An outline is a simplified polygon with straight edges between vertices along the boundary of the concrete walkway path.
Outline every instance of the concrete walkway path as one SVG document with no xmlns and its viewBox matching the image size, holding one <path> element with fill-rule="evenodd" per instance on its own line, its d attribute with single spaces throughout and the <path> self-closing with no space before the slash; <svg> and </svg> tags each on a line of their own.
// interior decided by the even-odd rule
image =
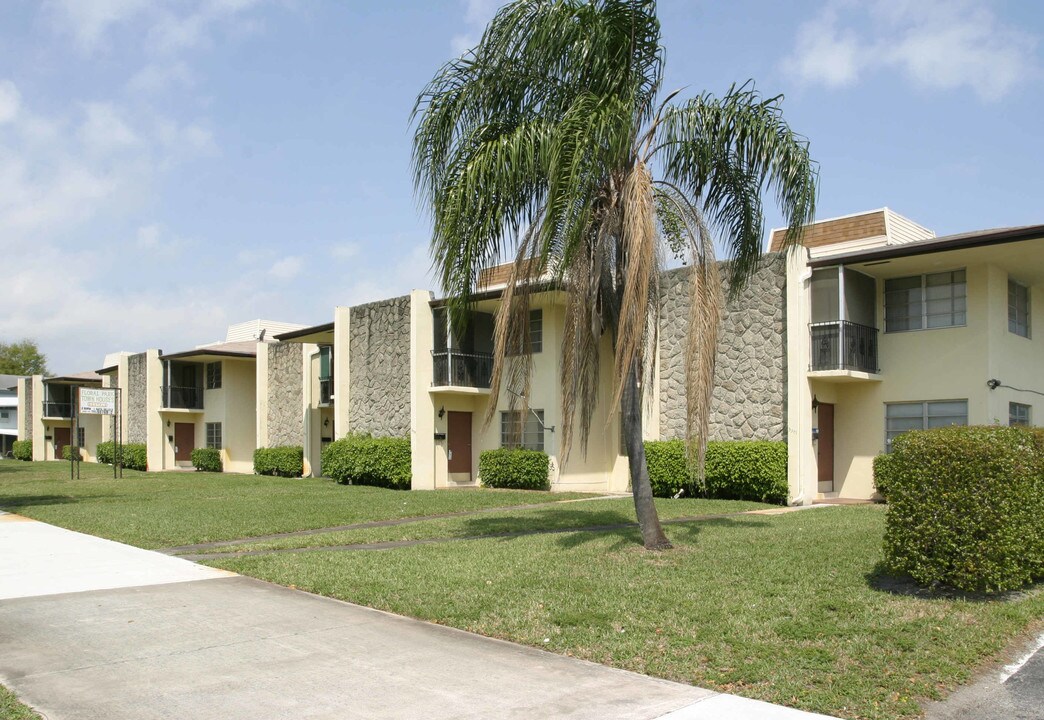
<svg viewBox="0 0 1044 720">
<path fill-rule="evenodd" d="M 590 718 L 708 720 L 712 718 L 794 720 L 824 717 L 635 674 L 296 591 L 0 512 L 0 682 L 51 720 L 183 718 L 237 720 L 348 718 Z"/>
</svg>

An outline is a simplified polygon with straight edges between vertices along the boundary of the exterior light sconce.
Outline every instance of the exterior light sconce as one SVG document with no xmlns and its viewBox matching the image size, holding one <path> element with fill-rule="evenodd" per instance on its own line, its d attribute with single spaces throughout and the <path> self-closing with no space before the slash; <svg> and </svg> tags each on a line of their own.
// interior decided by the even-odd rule
<svg viewBox="0 0 1044 720">
<path fill-rule="evenodd" d="M 817 410 L 820 404 L 820 403 L 817 398 L 816 395 L 814 395 L 811 403 L 811 407 L 813 411 Z"/>
<path fill-rule="evenodd" d="M 330 421 L 328 417 L 324 419 L 323 424 L 324 427 L 329 427 L 330 423 Z"/>
<path fill-rule="evenodd" d="M 986 384 L 990 391 L 994 390 L 1001 385 L 1001 381 L 995 378 L 987 380 Z"/>
<path fill-rule="evenodd" d="M 166 422 L 166 424 L 168 428 L 171 427 L 171 420 L 168 419 Z"/>
<path fill-rule="evenodd" d="M 441 406 L 438 412 L 438 418 L 441 419 L 444 417 L 445 413 L 445 407 Z"/>
</svg>

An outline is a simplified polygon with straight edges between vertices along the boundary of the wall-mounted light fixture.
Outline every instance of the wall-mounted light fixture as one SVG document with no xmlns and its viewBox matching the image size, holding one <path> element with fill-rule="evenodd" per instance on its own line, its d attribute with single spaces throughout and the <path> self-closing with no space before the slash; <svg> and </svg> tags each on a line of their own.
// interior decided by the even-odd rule
<svg viewBox="0 0 1044 720">
<path fill-rule="evenodd" d="M 987 386 L 991 391 L 994 390 L 1001 385 L 1001 381 L 995 378 L 987 380 Z"/>
<path fill-rule="evenodd" d="M 168 419 L 166 423 L 166 424 L 168 428 L 171 427 L 171 420 Z"/>
<path fill-rule="evenodd" d="M 445 413 L 445 407 L 441 406 L 438 412 L 438 418 L 441 419 L 444 417 Z"/>
<path fill-rule="evenodd" d="M 323 424 L 324 427 L 329 427 L 330 423 L 330 419 L 328 417 L 324 419 Z"/>
<path fill-rule="evenodd" d="M 821 403 L 818 400 L 815 394 L 814 395 L 811 403 L 812 411 L 816 411 Z"/>
</svg>

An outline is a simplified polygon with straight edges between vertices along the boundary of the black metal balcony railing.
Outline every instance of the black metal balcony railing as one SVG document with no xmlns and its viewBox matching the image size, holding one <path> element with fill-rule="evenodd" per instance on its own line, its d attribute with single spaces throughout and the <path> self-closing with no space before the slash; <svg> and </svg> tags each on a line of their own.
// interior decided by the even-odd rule
<svg viewBox="0 0 1044 720">
<path fill-rule="evenodd" d="M 203 409 L 204 405 L 203 400 L 203 387 L 187 387 L 168 385 L 162 387 L 163 407 L 175 409 Z"/>
<path fill-rule="evenodd" d="M 327 405 L 331 403 L 333 399 L 334 390 L 333 389 L 333 378 L 324 378 L 320 377 L 319 382 L 319 402 L 323 405 Z"/>
<path fill-rule="evenodd" d="M 493 358 L 491 354 L 485 353 L 465 353 L 453 350 L 433 352 L 433 386 L 449 386 L 479 388 L 486 389 L 490 388 L 493 364 Z"/>
<path fill-rule="evenodd" d="M 811 352 L 811 367 L 812 371 L 829 370 L 851 370 L 872 373 L 879 372 L 878 360 L 877 329 L 848 321 L 834 321 L 810 324 Z"/>
<path fill-rule="evenodd" d="M 71 418 L 72 412 L 72 404 L 69 402 L 54 402 L 48 401 L 44 402 L 43 413 L 45 417 L 67 418 Z"/>
</svg>

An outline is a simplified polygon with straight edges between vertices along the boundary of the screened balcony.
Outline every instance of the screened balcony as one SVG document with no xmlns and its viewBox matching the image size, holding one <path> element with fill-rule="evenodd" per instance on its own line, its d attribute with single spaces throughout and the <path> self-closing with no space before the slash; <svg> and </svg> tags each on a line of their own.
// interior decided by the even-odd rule
<svg viewBox="0 0 1044 720">
<path fill-rule="evenodd" d="M 810 358 L 809 372 L 837 375 L 857 379 L 880 373 L 878 353 L 878 329 L 876 325 L 876 279 L 840 266 L 814 270 L 811 280 L 811 322 L 809 326 Z"/>
<path fill-rule="evenodd" d="M 163 409 L 177 409 L 200 410 L 204 409 L 203 364 L 194 362 L 166 361 L 164 368 L 164 382 L 161 390 L 162 405 Z"/>
<path fill-rule="evenodd" d="M 493 356 L 489 353 L 466 353 L 454 350 L 446 350 L 438 352 L 433 351 L 433 386 L 462 387 L 489 389 L 491 384 L 493 361 Z"/>
<path fill-rule="evenodd" d="M 493 315 L 488 313 L 473 312 L 465 326 L 453 328 L 445 308 L 433 308 L 434 334 L 434 346 L 432 352 L 433 388 L 456 388 L 488 390 L 491 384 L 493 361 Z"/>
</svg>

